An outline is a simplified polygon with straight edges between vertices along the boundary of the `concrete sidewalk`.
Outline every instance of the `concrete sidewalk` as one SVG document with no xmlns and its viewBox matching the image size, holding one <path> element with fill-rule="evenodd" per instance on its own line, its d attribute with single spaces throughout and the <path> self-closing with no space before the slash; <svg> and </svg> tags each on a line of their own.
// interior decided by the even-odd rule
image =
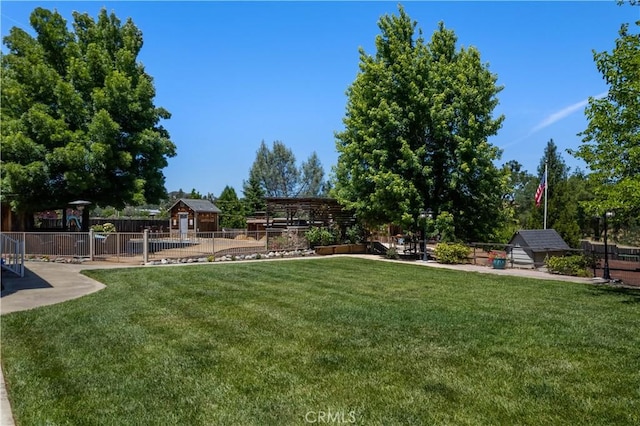
<svg viewBox="0 0 640 426">
<path fill-rule="evenodd" d="M 20 278 L 5 271 L 1 272 L 4 289 L 1 294 L 0 305 L 0 314 L 4 315 L 13 312 L 22 311 L 59 303 L 93 293 L 106 287 L 102 284 L 81 274 L 82 269 L 104 269 L 134 267 L 140 267 L 140 265 L 105 262 L 95 262 L 79 264 L 63 264 L 44 262 L 26 262 L 25 267 L 25 276 Z M 583 283 L 587 284 L 602 283 L 601 279 L 584 278 L 556 275 L 544 272 L 526 269 L 511 269 L 497 270 L 485 266 L 469 265 L 446 265 L 431 261 L 404 261 L 388 260 L 381 256 L 369 255 L 336 255 L 290 259 L 328 259 L 334 257 L 357 257 L 372 260 L 385 261 L 439 268 L 481 273 Z M 14 423 L 2 373 L 0 368 L 0 426 L 13 426 Z M 152 266 L 155 267 L 171 267 L 188 266 L 180 265 Z M 272 260 L 257 260 L 258 263 Z M 274 259 L 276 261 L 289 259 Z"/>
<path fill-rule="evenodd" d="M 98 291 L 106 286 L 81 274 L 81 269 L 95 269 L 98 265 L 72 264 L 60 264 L 45 262 L 25 262 L 25 275 L 21 278 L 6 271 L 2 272 L 3 289 L 1 294 L 0 307 L 0 315 L 18 311 L 26 310 L 48 305 L 55 304 L 76 298 Z"/>
</svg>

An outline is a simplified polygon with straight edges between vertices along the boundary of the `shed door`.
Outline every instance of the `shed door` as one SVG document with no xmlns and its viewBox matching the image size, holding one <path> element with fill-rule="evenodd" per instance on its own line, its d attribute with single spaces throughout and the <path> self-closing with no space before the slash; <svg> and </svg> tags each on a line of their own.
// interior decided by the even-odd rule
<svg viewBox="0 0 640 426">
<path fill-rule="evenodd" d="M 188 213 L 179 213 L 179 228 L 180 238 L 182 239 L 186 239 L 187 237 L 188 225 Z"/>
</svg>

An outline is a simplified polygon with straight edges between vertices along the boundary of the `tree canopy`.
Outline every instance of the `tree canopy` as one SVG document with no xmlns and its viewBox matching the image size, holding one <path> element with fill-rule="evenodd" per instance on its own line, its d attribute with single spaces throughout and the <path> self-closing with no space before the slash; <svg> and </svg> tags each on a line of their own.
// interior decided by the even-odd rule
<svg viewBox="0 0 640 426">
<path fill-rule="evenodd" d="M 31 13 L 30 22 L 36 37 L 17 27 L 12 28 L 3 41 L 9 52 L 2 56 L 1 112 L 3 124 L 1 133 L 2 157 L 0 176 L 4 201 L 10 201 L 18 213 L 64 207 L 72 200 L 85 199 L 96 205 L 123 207 L 127 204 L 155 203 L 166 195 L 162 170 L 167 165 L 167 159 L 175 155 L 175 147 L 160 120 L 171 118 L 169 112 L 154 105 L 155 90 L 152 78 L 137 59 L 143 44 L 142 33 L 129 18 L 123 25 L 114 13 L 109 14 L 102 8 L 96 21 L 87 14 L 73 13 L 73 31 L 69 30 L 66 20 L 57 12 L 38 7 Z"/>
<path fill-rule="evenodd" d="M 243 196 L 244 209 L 249 215 L 264 211 L 266 208 L 265 195 L 261 185 L 256 176 L 250 176 L 248 181 L 243 181 Z"/>
<path fill-rule="evenodd" d="M 271 150 L 263 140 L 256 154 L 256 158 L 250 170 L 249 182 L 259 183 L 266 197 L 298 197 L 303 196 L 307 197 L 320 196 L 324 188 L 324 170 L 317 155 L 314 151 L 305 163 L 304 161 L 299 168 L 296 164 L 295 154 L 281 141 L 274 141 Z"/>
<path fill-rule="evenodd" d="M 580 134 L 583 136 L 582 144 L 574 154 L 585 161 L 590 171 L 588 178 L 594 190 L 594 200 L 586 204 L 592 213 L 601 214 L 609 210 L 616 210 L 618 214 L 638 218 L 640 214 L 640 32 L 632 33 L 627 23 L 621 27 L 612 52 L 594 52 L 594 58 L 597 68 L 609 86 L 608 96 L 601 99 L 590 98 L 585 112 L 589 122 L 586 130 Z M 640 21 L 636 21 L 635 26 L 640 28 Z"/>
<path fill-rule="evenodd" d="M 457 36 L 441 22 L 428 43 L 421 36 L 415 37 L 416 25 L 400 6 L 398 16 L 383 16 L 378 23 L 381 33 L 376 38 L 376 54 L 372 57 L 360 48 L 360 71 L 347 92 L 348 98 L 344 121 L 345 130 L 336 134 L 336 143 L 339 156 L 335 172 L 335 197 L 346 206 L 356 210 L 359 218 L 371 224 L 398 223 L 406 226 L 417 225 L 420 211 L 430 207 L 436 217 L 445 212 L 453 216 L 456 226 L 456 237 L 467 240 L 492 238 L 502 219 L 502 206 L 506 174 L 492 163 L 501 156 L 500 150 L 488 142 L 488 137 L 496 134 L 503 120 L 502 116 L 493 119 L 492 112 L 498 102 L 496 96 L 502 88 L 496 85 L 497 78 L 480 59 L 480 53 L 473 47 L 456 49 Z"/>
<path fill-rule="evenodd" d="M 585 190 L 585 184 L 584 177 L 579 173 L 569 176 L 570 169 L 560 154 L 554 140 L 550 138 L 545 148 L 537 170 L 536 186 L 540 182 L 547 166 L 547 228 L 556 230 L 565 241 L 572 247 L 579 248 L 579 241 L 582 236 L 582 230 L 583 224 L 580 219 L 583 215 L 583 210 L 579 203 L 589 197 Z M 534 207 L 531 221 L 527 226 L 531 228 L 542 228 L 544 221 L 544 209 L 541 205 L 539 208 Z M 529 204 L 535 205 L 532 199 Z M 529 194 L 533 198 L 534 191 Z"/>
<path fill-rule="evenodd" d="M 223 190 L 220 195 L 215 201 L 216 206 L 221 210 L 221 215 L 220 226 L 223 228 L 242 228 L 246 227 L 246 223 L 244 207 L 243 203 L 238 198 L 235 189 L 227 185 Z"/>
</svg>

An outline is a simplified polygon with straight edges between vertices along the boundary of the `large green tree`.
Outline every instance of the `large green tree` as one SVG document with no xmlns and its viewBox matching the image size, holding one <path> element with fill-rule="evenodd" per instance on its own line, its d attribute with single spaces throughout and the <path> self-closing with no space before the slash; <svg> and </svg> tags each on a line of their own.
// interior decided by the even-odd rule
<svg viewBox="0 0 640 426">
<path fill-rule="evenodd" d="M 592 225 L 592 216 L 585 211 L 583 203 L 593 198 L 584 174 L 579 170 L 570 175 L 570 169 L 559 152 L 554 140 L 550 139 L 547 144 L 538 166 L 535 188 L 529 188 L 528 200 L 526 204 L 532 213 L 525 225 L 529 228 L 540 229 L 544 226 L 544 213 L 543 202 L 540 207 L 535 207 L 534 196 L 535 190 L 540 182 L 547 166 L 547 228 L 556 230 L 569 245 L 575 248 L 579 247 L 580 239 L 587 235 Z"/>
<path fill-rule="evenodd" d="M 247 214 L 251 215 L 266 210 L 266 205 L 264 191 L 256 176 L 250 176 L 248 180 L 243 182 L 243 196 L 244 209 Z"/>
<path fill-rule="evenodd" d="M 545 147 L 543 156 L 540 160 L 537 170 L 538 183 L 542 178 L 545 172 L 545 165 L 547 172 L 546 182 L 547 206 L 547 228 L 556 230 L 567 243 L 576 248 L 580 235 L 579 228 L 577 221 L 577 202 L 575 195 L 568 192 L 570 188 L 568 184 L 569 169 L 559 152 L 557 146 L 551 138 Z M 541 206 L 534 210 L 532 228 L 544 228 L 544 197 Z M 534 205 L 534 194 L 531 193 L 531 205 Z"/>
<path fill-rule="evenodd" d="M 456 48 L 457 39 L 453 31 L 440 24 L 427 44 L 419 33 L 415 38 L 416 24 L 400 6 L 399 15 L 383 16 L 378 23 L 381 33 L 376 39 L 376 54 L 372 57 L 360 48 L 360 71 L 347 93 L 348 98 L 344 122 L 345 130 L 336 134 L 339 157 L 335 172 L 335 195 L 347 207 L 355 210 L 360 218 L 372 225 L 392 222 L 408 226 L 417 226 L 420 211 L 430 207 L 436 216 L 445 211 L 454 216 L 456 237 L 466 240 L 491 240 L 503 219 L 502 199 L 507 176 L 493 164 L 500 156 L 500 150 L 488 142 L 488 137 L 496 134 L 503 120 L 492 116 L 501 87 L 496 85 L 497 78 L 480 59 L 480 54 L 476 48 Z"/>
<path fill-rule="evenodd" d="M 226 185 L 219 197 L 215 200 L 215 204 L 221 211 L 221 215 L 220 226 L 224 228 L 245 228 L 246 226 L 245 212 L 243 203 L 239 200 L 236 192 L 234 188 Z"/>
<path fill-rule="evenodd" d="M 307 197 L 320 196 L 324 186 L 324 171 L 317 155 L 314 151 L 307 161 L 303 162 L 300 167 L 297 166 L 295 156 L 290 148 L 280 141 L 274 141 L 271 149 L 262 140 L 249 174 L 250 181 L 258 182 L 267 197 L 298 197 L 303 196 Z"/>
<path fill-rule="evenodd" d="M 565 183 L 569 174 L 569 170 L 562 156 L 559 154 L 557 146 L 551 138 L 545 147 L 543 155 L 539 162 L 537 170 L 537 182 L 540 183 L 545 172 L 545 164 L 547 169 L 546 186 L 547 198 L 547 228 L 553 228 L 562 210 L 568 207 L 560 204 L 559 201 L 562 197 L 562 194 L 566 189 Z M 542 228 L 544 223 L 544 195 L 540 207 L 534 211 L 533 220 L 530 224 L 532 228 Z M 530 199 L 531 206 L 535 203 L 533 192 Z"/>
<path fill-rule="evenodd" d="M 594 58 L 597 68 L 609 86 L 608 96 L 600 99 L 591 98 L 585 112 L 589 122 L 586 130 L 580 134 L 583 136 L 582 144 L 575 154 L 586 162 L 590 172 L 588 176 L 594 192 L 594 200 L 586 204 L 592 213 L 601 214 L 609 210 L 615 210 L 618 217 L 640 219 L 640 33 L 632 31 L 627 23 L 621 27 L 612 52 L 594 52 Z M 636 31 L 640 26 L 640 21 L 635 21 Z"/>
<path fill-rule="evenodd" d="M 17 211 L 24 214 L 38 210 L 64 207 L 72 200 L 87 199 L 95 205 L 123 207 L 127 204 L 155 203 L 165 196 L 163 168 L 167 166 L 167 158 L 175 155 L 175 147 L 160 120 L 171 117 L 167 110 L 154 106 L 155 89 L 152 78 L 137 59 L 143 44 L 142 33 L 129 18 L 123 25 L 115 14 L 101 10 L 96 21 L 86 14 L 73 13 L 72 31 L 58 12 L 36 7 L 29 18 L 36 37 L 17 27 L 12 28 L 3 41 L 9 51 L 2 56 L 2 79 L 1 98 L 2 128 L 1 132 L 2 158 L 0 173 L 3 201 L 10 201 Z"/>
<path fill-rule="evenodd" d="M 316 197 L 321 195 L 324 190 L 324 169 L 316 152 L 313 152 L 307 160 L 301 166 L 301 176 L 299 194 L 302 197 Z"/>
<path fill-rule="evenodd" d="M 514 232 L 520 229 L 527 228 L 528 224 L 532 221 L 533 209 L 532 198 L 539 181 L 536 177 L 524 170 L 523 165 L 516 160 L 511 160 L 503 165 L 503 170 L 507 177 L 506 191 L 504 195 L 504 205 L 506 216 L 502 233 L 502 237 L 495 241 L 507 241 L 513 236 Z"/>
</svg>

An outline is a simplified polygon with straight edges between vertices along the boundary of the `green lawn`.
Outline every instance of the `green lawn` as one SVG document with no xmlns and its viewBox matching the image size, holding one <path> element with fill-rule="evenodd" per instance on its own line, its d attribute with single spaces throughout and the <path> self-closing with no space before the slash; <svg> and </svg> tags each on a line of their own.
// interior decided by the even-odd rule
<svg viewBox="0 0 640 426">
<path fill-rule="evenodd" d="M 343 423 L 372 424 L 510 424 L 640 424 L 640 292 L 585 285 L 468 273 L 362 259 L 322 259 L 91 271 L 85 272 L 108 285 L 103 291 L 66 303 L 2 317 L 2 363 L 17 424 L 132 425 L 265 424 Z"/>
</svg>

